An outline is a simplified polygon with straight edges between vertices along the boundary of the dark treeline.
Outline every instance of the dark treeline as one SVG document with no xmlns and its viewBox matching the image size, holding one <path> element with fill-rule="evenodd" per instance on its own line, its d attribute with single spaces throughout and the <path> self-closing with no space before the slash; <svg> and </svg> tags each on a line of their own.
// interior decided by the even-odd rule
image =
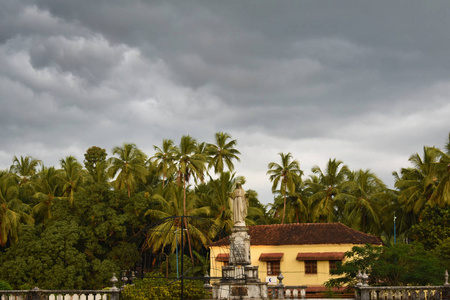
<svg viewBox="0 0 450 300">
<path fill-rule="evenodd" d="M 37 285 L 42 288 L 97 288 L 107 285 L 112 273 L 135 268 L 146 271 L 158 270 L 166 274 L 176 272 L 174 253 L 183 248 L 187 256 L 187 266 L 193 267 L 192 274 L 201 275 L 208 269 L 207 244 L 229 234 L 232 226 L 229 196 L 237 182 L 245 183 L 245 178 L 234 174 L 234 164 L 239 161 L 238 143 L 225 133 L 216 133 L 214 143 L 200 142 L 189 136 L 183 136 L 178 145 L 171 140 L 163 140 L 150 157 L 133 144 L 125 144 L 112 149 L 112 156 L 108 157 L 106 150 L 96 146 L 87 149 L 82 163 L 71 156 L 60 159 L 60 167 L 47 167 L 38 159 L 31 157 L 14 157 L 10 170 L 0 171 L 0 279 L 8 282 L 15 288 L 27 288 Z M 274 203 L 261 205 L 255 190 L 246 190 L 249 207 L 246 223 L 250 225 L 305 222 L 341 222 L 360 231 L 380 236 L 387 245 L 395 241 L 419 241 L 428 249 L 434 249 L 450 236 L 445 222 L 450 222 L 450 134 L 445 149 L 425 146 L 422 154 L 413 154 L 409 160 L 411 165 L 393 173 L 395 180 L 395 190 L 389 189 L 371 170 L 352 170 L 338 159 L 330 159 L 323 170 L 317 166 L 312 168 L 312 175 L 305 176 L 300 163 L 289 153 L 279 153 L 280 161 L 268 164 L 268 183 L 272 182 Z"/>
</svg>

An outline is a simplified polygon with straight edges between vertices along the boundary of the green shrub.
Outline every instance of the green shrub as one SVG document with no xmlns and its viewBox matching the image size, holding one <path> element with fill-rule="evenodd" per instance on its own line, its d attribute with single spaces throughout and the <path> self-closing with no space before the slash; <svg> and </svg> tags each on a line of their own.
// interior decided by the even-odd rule
<svg viewBox="0 0 450 300">
<path fill-rule="evenodd" d="M 152 274 L 153 278 L 145 278 L 141 280 L 136 280 L 134 286 L 127 286 L 122 293 L 123 299 L 128 300 L 176 300 L 180 299 L 181 282 L 178 280 L 174 281 L 169 279 L 164 278 L 159 274 Z M 183 296 L 187 299 L 204 299 L 210 296 L 208 292 L 204 289 L 202 281 L 194 280 L 184 280 L 184 291 Z"/>
<path fill-rule="evenodd" d="M 12 288 L 10 284 L 2 280 L 0 280 L 0 290 L 12 290 Z"/>
</svg>

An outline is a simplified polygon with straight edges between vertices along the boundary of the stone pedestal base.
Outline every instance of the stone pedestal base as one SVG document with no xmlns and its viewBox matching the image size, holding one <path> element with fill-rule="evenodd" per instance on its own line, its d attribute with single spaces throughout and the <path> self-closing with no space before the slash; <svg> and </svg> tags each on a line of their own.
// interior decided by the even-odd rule
<svg viewBox="0 0 450 300">
<path fill-rule="evenodd" d="M 230 237 L 230 248 L 229 265 L 251 265 L 250 250 L 250 237 L 248 234 L 248 227 L 244 226 L 234 226 L 232 229 L 232 233 Z"/>
<path fill-rule="evenodd" d="M 213 299 L 222 299 L 220 300 L 229 299 L 255 299 L 268 300 L 268 294 L 267 283 L 251 283 L 247 284 L 235 283 L 217 283 L 213 285 Z"/>
</svg>

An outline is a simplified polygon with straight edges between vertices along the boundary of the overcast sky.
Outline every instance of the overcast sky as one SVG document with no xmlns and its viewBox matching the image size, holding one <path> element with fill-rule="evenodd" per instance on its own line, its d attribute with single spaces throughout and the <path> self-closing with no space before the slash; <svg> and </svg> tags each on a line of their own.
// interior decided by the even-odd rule
<svg viewBox="0 0 450 300">
<path fill-rule="evenodd" d="M 423 145 L 443 147 L 450 131 L 450 1 L 291 1 L 267 0 L 187 1 L 83 0 L 72 1 L 50 0 L 0 0 L 0 169 L 9 168 L 14 155 L 29 155 L 42 160 L 46 166 L 59 166 L 59 159 L 72 154 L 81 161 L 87 148 L 96 144 L 111 153 L 111 148 L 132 141 L 149 156 L 154 154 L 153 145 L 161 145 L 163 139 L 168 138 L 178 143 L 182 135 L 191 135 L 200 141 L 213 142 L 215 132 L 228 132 L 238 143 L 237 147 L 241 152 L 241 162 L 236 164 L 236 173 L 247 178 L 245 189 L 256 189 L 263 203 L 272 202 L 271 184 L 266 174 L 268 162 L 279 162 L 279 152 L 291 152 L 307 176 L 314 165 L 324 167 L 329 158 L 341 160 L 352 169 L 370 169 L 393 188 L 392 172 L 408 166 L 408 157 L 417 152 L 422 154 Z"/>
</svg>

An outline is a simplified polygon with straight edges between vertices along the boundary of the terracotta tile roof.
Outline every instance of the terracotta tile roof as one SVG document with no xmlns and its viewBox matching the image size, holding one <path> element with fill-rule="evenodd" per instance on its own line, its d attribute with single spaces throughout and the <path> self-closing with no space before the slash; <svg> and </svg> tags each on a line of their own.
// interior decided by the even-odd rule
<svg viewBox="0 0 450 300">
<path fill-rule="evenodd" d="M 284 254 L 285 253 L 261 253 L 260 258 L 259 256 L 259 261 L 272 261 L 281 260 Z"/>
<path fill-rule="evenodd" d="M 317 252 L 310 252 L 306 253 L 298 253 L 296 259 L 297 260 L 303 261 L 308 260 L 342 260 L 344 257 L 345 252 L 325 252 L 321 253 Z"/>
<path fill-rule="evenodd" d="M 295 224 L 285 224 L 249 226 L 250 241 L 251 245 L 293 245 L 316 244 L 370 244 L 381 245 L 382 243 L 378 237 L 366 234 L 353 229 L 346 226 L 341 223 L 297 223 Z M 212 243 L 208 246 L 229 246 L 229 236 L 218 241 Z"/>
</svg>

